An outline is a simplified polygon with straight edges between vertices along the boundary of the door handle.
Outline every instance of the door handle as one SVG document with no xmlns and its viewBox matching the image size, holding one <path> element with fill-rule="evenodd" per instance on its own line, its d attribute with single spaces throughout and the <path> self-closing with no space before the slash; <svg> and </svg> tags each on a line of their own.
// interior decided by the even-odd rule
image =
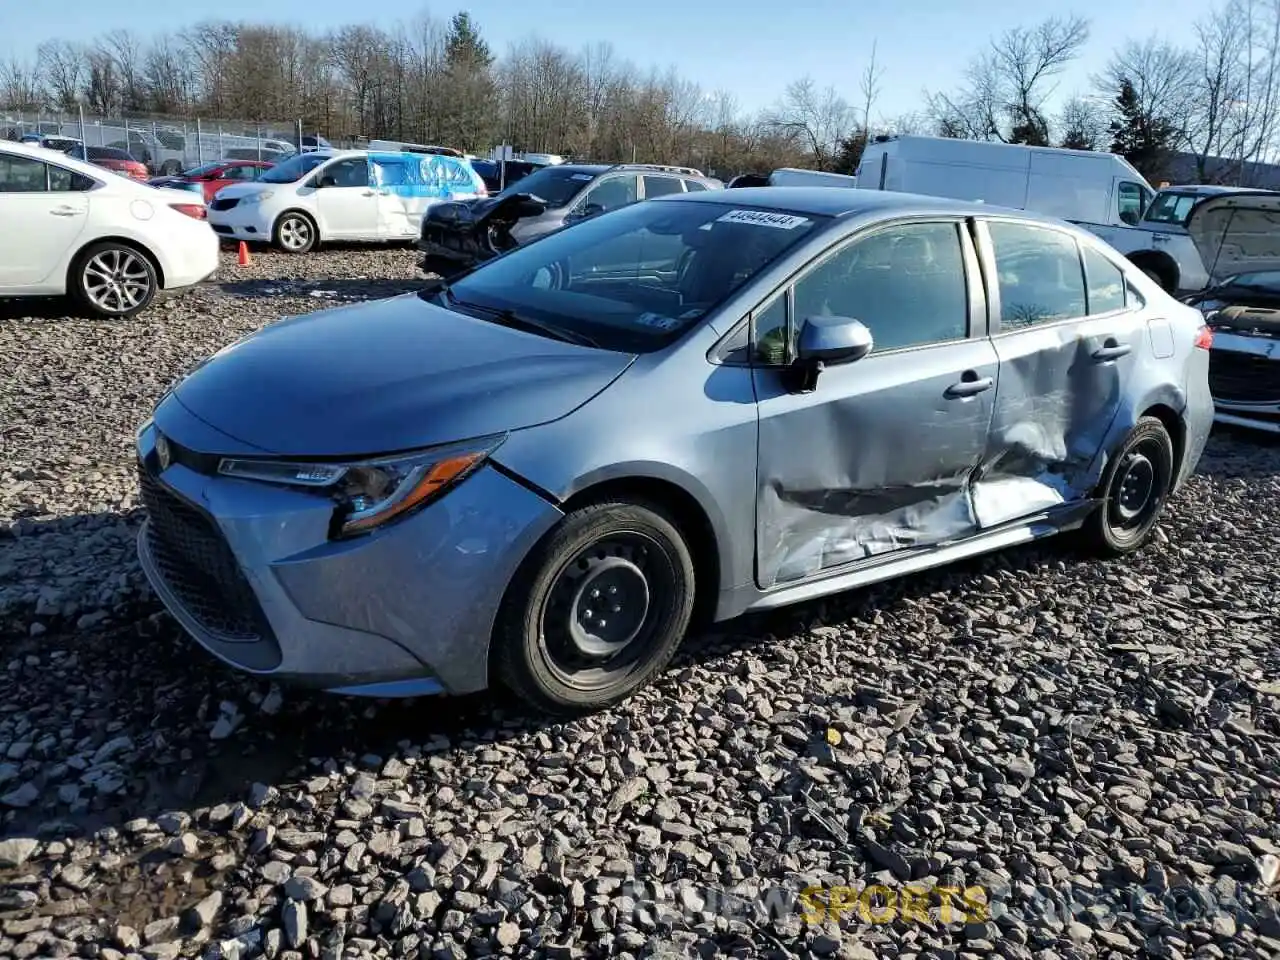
<svg viewBox="0 0 1280 960">
<path fill-rule="evenodd" d="M 1132 348 L 1129 344 L 1123 344 L 1119 343 L 1113 339 L 1109 339 L 1103 346 L 1092 353 L 1092 358 L 1098 362 L 1107 362 L 1124 356 L 1130 353 Z"/>
<path fill-rule="evenodd" d="M 63 206 L 61 207 L 55 208 L 50 211 L 53 215 L 60 216 L 75 216 L 80 215 L 81 211 L 70 207 Z"/>
<path fill-rule="evenodd" d="M 987 390 L 994 386 L 994 378 L 990 377 L 980 378 L 974 377 L 963 379 L 947 388 L 944 395 L 949 398 L 965 398 L 974 396 Z"/>
</svg>

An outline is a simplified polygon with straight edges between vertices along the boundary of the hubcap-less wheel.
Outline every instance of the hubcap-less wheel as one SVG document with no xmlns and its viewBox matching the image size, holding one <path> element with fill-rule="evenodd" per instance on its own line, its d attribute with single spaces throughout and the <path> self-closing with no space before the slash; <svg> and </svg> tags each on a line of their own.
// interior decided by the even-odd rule
<svg viewBox="0 0 1280 960">
<path fill-rule="evenodd" d="M 671 572 L 653 541 L 639 533 L 628 533 L 607 538 L 582 550 L 561 569 L 547 597 L 541 620 L 541 648 L 547 666 L 563 684 L 583 691 L 607 685 L 614 676 L 648 656 L 656 637 L 653 595 L 671 588 Z"/>
<path fill-rule="evenodd" d="M 84 294 L 93 306 L 105 313 L 114 314 L 126 313 L 144 303 L 151 292 L 152 282 L 150 270 L 140 255 L 123 248 L 114 247 L 95 254 L 86 264 L 83 273 Z"/>
<path fill-rule="evenodd" d="M 310 223 L 303 217 L 287 217 L 281 224 L 279 230 L 281 245 L 290 252 L 298 252 L 306 249 L 310 245 L 312 238 L 312 231 Z"/>
<path fill-rule="evenodd" d="M 1133 446 L 1123 455 L 1114 475 L 1107 502 L 1107 521 L 1118 538 L 1130 537 L 1140 533 L 1150 524 L 1161 503 L 1160 492 L 1165 486 L 1159 440 L 1148 438 Z"/>
</svg>

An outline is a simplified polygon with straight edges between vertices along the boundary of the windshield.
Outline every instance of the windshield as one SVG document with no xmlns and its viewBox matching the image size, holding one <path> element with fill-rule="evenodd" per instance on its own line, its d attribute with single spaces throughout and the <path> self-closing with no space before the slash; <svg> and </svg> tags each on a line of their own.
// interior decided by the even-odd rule
<svg viewBox="0 0 1280 960">
<path fill-rule="evenodd" d="M 485 313 L 507 312 L 536 323 L 557 328 L 610 350 L 646 352 L 663 347 L 697 324 L 731 294 L 828 218 L 775 211 L 728 207 L 724 204 L 682 200 L 636 203 L 574 225 L 513 250 L 473 271 L 452 285 L 450 305 L 464 311 L 469 307 Z"/>
<path fill-rule="evenodd" d="M 1192 193 L 1183 193 L 1161 192 L 1155 198 L 1144 219 L 1149 222 L 1162 223 L 1185 226 L 1191 209 L 1202 196 Z"/>
<path fill-rule="evenodd" d="M 546 202 L 550 209 L 562 207 L 571 201 L 582 189 L 599 175 L 598 173 L 567 169 L 563 167 L 545 167 L 532 173 L 504 189 L 498 196 L 504 197 L 519 193 L 526 193 L 534 195 Z"/>
<path fill-rule="evenodd" d="M 1218 285 L 1219 289 L 1235 288 L 1268 293 L 1273 295 L 1280 296 L 1280 272 L 1274 271 L 1262 271 L 1252 273 L 1240 274 L 1227 278 Z"/>
<path fill-rule="evenodd" d="M 259 178 L 259 182 L 274 183 L 287 183 L 296 182 L 330 158 L 329 154 L 307 153 L 296 155 L 270 168 Z"/>
<path fill-rule="evenodd" d="M 202 164 L 186 170 L 182 172 L 182 176 L 199 176 L 211 173 L 220 169 L 224 165 L 220 162 L 211 162 Z"/>
</svg>

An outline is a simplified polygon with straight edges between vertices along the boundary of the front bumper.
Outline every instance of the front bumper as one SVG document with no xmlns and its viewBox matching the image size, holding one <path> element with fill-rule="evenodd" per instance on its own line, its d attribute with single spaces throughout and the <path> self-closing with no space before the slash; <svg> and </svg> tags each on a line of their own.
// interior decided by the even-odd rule
<svg viewBox="0 0 1280 960">
<path fill-rule="evenodd" d="M 1280 434 L 1280 339 L 1216 331 L 1210 359 L 1209 382 L 1214 398 L 1217 422 Z"/>
<path fill-rule="evenodd" d="M 314 494 L 203 473 L 177 461 L 160 472 L 153 425 L 138 438 L 139 468 L 148 517 L 139 536 L 139 561 L 158 596 L 179 623 L 210 653 L 239 670 L 341 693 L 392 696 L 474 692 L 488 686 L 489 644 L 498 607 L 509 582 L 527 551 L 562 515 L 556 507 L 493 468 L 483 468 L 424 510 L 363 537 L 333 542 L 328 535 L 333 504 Z"/>
<path fill-rule="evenodd" d="M 269 211 L 264 210 L 261 203 L 246 205 L 241 202 L 229 210 L 216 210 L 210 205 L 208 212 L 208 223 L 218 237 L 225 239 L 252 242 L 268 242 L 272 240 L 273 219 Z"/>
</svg>

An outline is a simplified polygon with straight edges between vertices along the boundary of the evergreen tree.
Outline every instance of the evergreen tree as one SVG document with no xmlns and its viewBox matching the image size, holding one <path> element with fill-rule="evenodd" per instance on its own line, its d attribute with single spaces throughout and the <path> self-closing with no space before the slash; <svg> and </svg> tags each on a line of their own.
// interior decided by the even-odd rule
<svg viewBox="0 0 1280 960">
<path fill-rule="evenodd" d="M 467 12 L 461 11 L 452 16 L 445 40 L 446 79 L 449 96 L 442 110 L 441 125 L 447 136 L 449 145 L 472 151 L 483 151 L 492 146 L 499 135 L 498 110 L 498 92 L 494 69 L 495 58 L 475 23 Z"/>
<path fill-rule="evenodd" d="M 1175 150 L 1179 133 L 1178 127 L 1168 119 L 1149 114 L 1144 110 L 1134 85 L 1126 78 L 1121 81 L 1120 89 L 1113 102 L 1118 117 L 1111 125 L 1113 140 L 1111 151 L 1123 157 L 1150 181 L 1159 180 L 1165 172 L 1170 156 Z"/>
</svg>

